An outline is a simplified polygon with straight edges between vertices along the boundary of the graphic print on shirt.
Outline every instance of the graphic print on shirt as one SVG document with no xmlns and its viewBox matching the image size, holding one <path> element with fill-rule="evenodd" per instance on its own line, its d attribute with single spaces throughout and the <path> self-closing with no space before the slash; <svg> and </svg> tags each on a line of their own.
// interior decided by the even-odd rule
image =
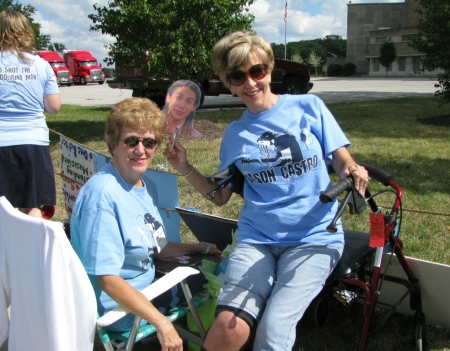
<svg viewBox="0 0 450 351">
<path fill-rule="evenodd" d="M 147 212 L 144 216 L 145 220 L 145 224 L 148 230 L 141 232 L 143 238 L 143 242 L 148 250 L 148 257 L 141 261 L 142 269 L 148 269 L 153 268 L 153 256 L 156 251 L 156 247 L 153 242 L 150 238 L 153 232 L 159 229 L 159 228 L 163 229 L 162 225 L 154 216 Z"/>
<path fill-rule="evenodd" d="M 257 140 L 260 158 L 242 158 L 242 164 L 244 167 L 253 163 L 264 164 L 268 167 L 255 173 L 247 172 L 243 172 L 248 181 L 252 182 L 269 183 L 275 181 L 277 173 L 275 169 L 279 167 L 279 172 L 283 180 L 288 180 L 294 176 L 300 176 L 311 171 L 317 167 L 318 159 L 316 153 L 305 158 L 302 150 L 309 151 L 309 146 L 313 143 L 313 139 L 307 128 L 301 129 L 300 139 L 300 143 L 292 133 L 288 132 L 279 133 L 271 131 L 264 132 Z"/>
</svg>

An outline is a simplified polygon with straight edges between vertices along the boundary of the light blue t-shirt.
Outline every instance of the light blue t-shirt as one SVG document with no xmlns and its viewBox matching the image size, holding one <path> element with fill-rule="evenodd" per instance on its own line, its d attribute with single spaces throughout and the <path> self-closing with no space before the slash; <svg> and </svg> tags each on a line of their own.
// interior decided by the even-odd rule
<svg viewBox="0 0 450 351">
<path fill-rule="evenodd" d="M 331 184 L 327 169 L 327 162 L 331 161 L 332 152 L 343 146 L 347 147 L 350 143 L 332 115 L 321 100 L 315 96 L 309 95 L 281 95 L 278 102 L 270 109 L 261 113 L 254 114 L 246 110 L 241 118 L 228 126 L 223 137 L 220 153 L 220 170 L 234 163 L 245 177 L 244 188 L 244 205 L 238 221 L 237 241 L 285 246 L 311 242 L 320 244 L 343 243 L 343 233 L 340 221 L 336 234 L 327 233 L 326 228 L 333 218 L 337 208 L 337 201 L 323 205 L 319 200 L 320 191 L 327 189 Z"/>
<path fill-rule="evenodd" d="M 55 75 L 48 62 L 37 56 L 29 54 L 24 54 L 31 59 L 30 62 L 20 61 L 16 55 L 8 51 L 0 53 L 0 147 L 6 146 L 30 144 L 37 145 L 49 145 L 49 131 L 45 121 L 43 95 L 56 94 L 59 92 Z"/>
<path fill-rule="evenodd" d="M 117 303 L 98 287 L 96 276 L 101 275 L 116 275 L 121 277 L 137 290 L 141 290 L 148 286 L 154 279 L 155 269 L 153 257 L 155 249 L 155 243 L 151 233 L 163 226 L 157 207 L 157 195 L 154 183 L 148 183 L 143 187 L 134 187 L 123 180 L 112 164 L 109 164 L 93 176 L 82 188 L 75 202 L 71 219 L 71 235 L 72 245 L 84 266 L 93 285 L 97 297 L 98 309 L 101 315 L 117 307 Z M 113 325 L 111 330 L 124 330 L 125 326 L 131 325 L 133 316 L 127 316 Z"/>
</svg>

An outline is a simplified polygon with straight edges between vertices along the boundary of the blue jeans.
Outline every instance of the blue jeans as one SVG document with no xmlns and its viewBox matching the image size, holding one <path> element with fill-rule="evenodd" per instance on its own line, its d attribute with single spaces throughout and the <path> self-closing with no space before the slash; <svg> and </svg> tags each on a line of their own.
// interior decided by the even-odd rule
<svg viewBox="0 0 450 351">
<path fill-rule="evenodd" d="M 341 256 L 343 249 L 343 245 L 325 245 L 307 244 L 296 246 L 275 246 L 237 242 L 231 254 L 225 276 L 225 283 L 219 294 L 217 305 L 223 305 L 246 311 L 258 321 L 254 346 L 254 350 L 291 350 L 296 338 L 296 325 L 313 299 L 317 296 L 322 289 L 326 280 L 336 265 Z"/>
</svg>

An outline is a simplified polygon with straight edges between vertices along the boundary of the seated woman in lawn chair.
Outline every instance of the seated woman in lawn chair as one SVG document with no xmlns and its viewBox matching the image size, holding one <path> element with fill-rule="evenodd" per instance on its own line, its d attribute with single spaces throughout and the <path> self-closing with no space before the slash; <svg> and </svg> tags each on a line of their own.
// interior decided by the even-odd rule
<svg viewBox="0 0 450 351">
<path fill-rule="evenodd" d="M 106 142 L 114 161 L 107 165 L 90 179 L 82 188 L 75 203 L 71 220 L 71 236 L 74 249 L 80 258 L 87 272 L 96 293 L 99 313 L 101 316 L 119 305 L 131 313 L 108 327 L 112 331 L 123 331 L 131 329 L 134 318 L 133 314 L 143 318 L 143 323 L 150 323 L 156 328 L 158 338 L 163 350 L 182 350 L 182 341 L 172 324 L 140 291 L 148 286 L 154 280 L 155 272 L 154 259 L 172 257 L 193 253 L 220 254 L 215 244 L 200 243 L 194 244 L 167 242 L 163 223 L 158 211 L 155 184 L 143 181 L 141 177 L 150 165 L 158 146 L 164 140 L 165 116 L 153 102 L 144 98 L 129 98 L 117 104 L 111 111 L 106 123 Z M 203 281 L 196 285 L 201 288 Z"/>
</svg>

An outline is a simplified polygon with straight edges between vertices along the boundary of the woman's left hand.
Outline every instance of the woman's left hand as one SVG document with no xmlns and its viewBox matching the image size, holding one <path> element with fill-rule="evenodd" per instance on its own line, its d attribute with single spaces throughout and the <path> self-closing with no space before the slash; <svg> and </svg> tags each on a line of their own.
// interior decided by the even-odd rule
<svg viewBox="0 0 450 351">
<path fill-rule="evenodd" d="M 216 244 L 203 242 L 200 242 L 200 244 L 202 244 L 206 246 L 206 249 L 200 253 L 203 253 L 201 254 L 219 255 L 221 254 L 221 251 L 217 248 Z"/>
</svg>

